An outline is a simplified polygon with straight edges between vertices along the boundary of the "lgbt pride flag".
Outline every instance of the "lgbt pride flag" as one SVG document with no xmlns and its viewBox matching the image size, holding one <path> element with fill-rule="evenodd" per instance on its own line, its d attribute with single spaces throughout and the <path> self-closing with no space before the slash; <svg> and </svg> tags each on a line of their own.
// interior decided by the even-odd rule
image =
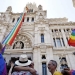
<svg viewBox="0 0 75 75">
<path fill-rule="evenodd" d="M 68 43 L 70 46 L 74 46 L 75 48 L 75 29 L 73 29 L 69 39 L 68 42 Z"/>
<path fill-rule="evenodd" d="M 14 41 L 16 36 L 17 36 L 17 32 L 18 33 L 20 28 L 21 28 L 22 23 L 24 19 L 24 15 L 25 17 L 27 10 L 28 12 L 28 10 L 27 6 L 22 14 L 21 14 L 19 19 L 18 22 L 17 21 L 13 28 L 3 41 L 2 44 L 5 44 L 12 45 L 13 41 Z"/>
</svg>

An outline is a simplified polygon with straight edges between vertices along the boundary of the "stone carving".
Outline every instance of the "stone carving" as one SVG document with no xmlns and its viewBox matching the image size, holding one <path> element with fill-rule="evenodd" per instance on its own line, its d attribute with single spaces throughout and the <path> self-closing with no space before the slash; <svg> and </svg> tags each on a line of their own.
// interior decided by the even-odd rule
<svg viewBox="0 0 75 75">
<path fill-rule="evenodd" d="M 12 11 L 12 7 L 10 6 L 9 6 L 6 11 L 7 12 L 11 12 Z"/>
<path fill-rule="evenodd" d="M 44 16 L 41 12 L 39 15 L 39 19 L 44 19 Z"/>
<path fill-rule="evenodd" d="M 3 13 L 1 13 L 1 20 L 7 21 L 6 20 L 6 15 Z"/>
<path fill-rule="evenodd" d="M 40 4 L 38 7 L 38 10 L 42 10 L 42 6 Z"/>
<path fill-rule="evenodd" d="M 15 49 L 21 49 L 22 47 L 22 43 L 19 41 L 18 40 L 15 44 Z"/>
<path fill-rule="evenodd" d="M 33 3 L 29 3 L 26 5 L 31 12 L 34 12 L 38 10 L 38 8 L 37 8 L 35 3 L 31 4 Z"/>
<path fill-rule="evenodd" d="M 13 49 L 20 49 L 27 48 L 31 48 L 31 44 L 32 46 L 30 39 L 26 36 L 21 35 L 17 35 L 16 39 L 14 40 L 22 40 L 20 41 L 15 42 L 14 46 L 13 44 Z M 23 42 L 22 43 L 22 41 L 23 41 Z"/>
</svg>

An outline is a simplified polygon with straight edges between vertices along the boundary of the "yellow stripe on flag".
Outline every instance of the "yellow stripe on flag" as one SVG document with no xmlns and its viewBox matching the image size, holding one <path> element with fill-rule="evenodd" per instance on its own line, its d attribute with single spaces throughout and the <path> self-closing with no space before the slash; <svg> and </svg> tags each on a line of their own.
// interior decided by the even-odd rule
<svg viewBox="0 0 75 75">
<path fill-rule="evenodd" d="M 75 40 L 75 36 L 70 35 L 72 36 L 69 37 L 73 40 Z"/>
</svg>

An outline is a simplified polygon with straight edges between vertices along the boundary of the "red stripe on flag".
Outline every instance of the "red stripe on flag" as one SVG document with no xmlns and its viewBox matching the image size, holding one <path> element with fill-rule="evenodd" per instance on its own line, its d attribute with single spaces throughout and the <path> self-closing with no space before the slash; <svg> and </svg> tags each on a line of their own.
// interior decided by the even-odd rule
<svg viewBox="0 0 75 75">
<path fill-rule="evenodd" d="M 71 37 L 68 41 L 68 44 L 71 46 L 75 46 L 75 40 L 72 40 Z"/>
<path fill-rule="evenodd" d="M 12 45 L 12 44 L 15 39 L 15 37 L 16 37 L 19 30 L 22 24 L 22 22 L 24 18 L 24 16 L 27 14 L 24 14 L 24 15 L 21 22 L 18 27 L 16 31 L 11 39 L 8 44 L 11 45 Z"/>
</svg>

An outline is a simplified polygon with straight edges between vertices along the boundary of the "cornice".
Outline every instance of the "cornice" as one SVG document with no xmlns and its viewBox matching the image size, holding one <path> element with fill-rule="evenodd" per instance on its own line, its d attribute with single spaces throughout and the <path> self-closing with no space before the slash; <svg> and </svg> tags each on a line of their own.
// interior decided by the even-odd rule
<svg viewBox="0 0 75 75">
<path fill-rule="evenodd" d="M 75 22 L 67 22 L 65 23 L 49 23 L 49 26 L 75 26 Z"/>
<path fill-rule="evenodd" d="M 42 24 L 40 25 L 45 24 L 49 24 L 47 20 L 43 19 L 40 19 L 34 22 L 35 26 L 37 24 Z"/>
<path fill-rule="evenodd" d="M 5 54 L 9 54 L 20 53 L 24 53 L 31 52 L 32 54 L 32 49 L 27 49 L 29 50 L 25 49 L 27 50 L 21 49 L 6 49 L 4 53 Z"/>
<path fill-rule="evenodd" d="M 36 46 L 35 44 L 33 48 L 36 49 L 37 48 L 38 50 L 38 48 L 42 49 L 53 48 L 53 46 L 52 45 L 42 44 L 37 44 Z"/>
</svg>

